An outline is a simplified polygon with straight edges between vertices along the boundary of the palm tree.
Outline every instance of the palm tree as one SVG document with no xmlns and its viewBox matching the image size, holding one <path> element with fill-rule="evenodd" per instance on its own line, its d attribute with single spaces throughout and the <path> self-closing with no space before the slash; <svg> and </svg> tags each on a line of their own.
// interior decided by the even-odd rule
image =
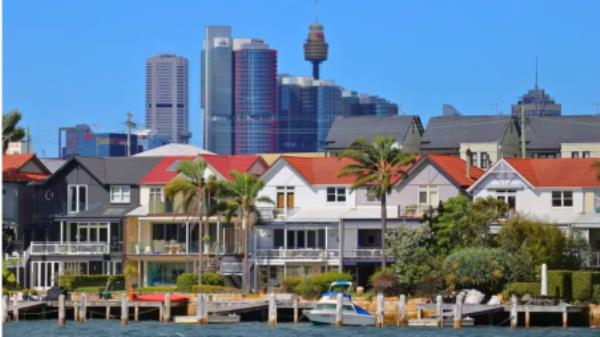
<svg viewBox="0 0 600 337">
<path fill-rule="evenodd" d="M 234 179 L 223 184 L 223 192 L 224 202 L 231 208 L 237 209 L 238 215 L 241 219 L 242 234 L 243 264 L 242 288 L 244 292 L 249 292 L 250 288 L 250 279 L 248 253 L 249 234 L 253 232 L 254 225 L 259 215 L 256 207 L 257 203 L 274 203 L 270 198 L 258 195 L 266 183 L 250 173 L 241 173 L 233 170 L 230 174 Z"/>
<path fill-rule="evenodd" d="M 22 140 L 24 138 L 25 134 L 24 130 L 17 126 L 22 117 L 20 112 L 16 110 L 11 112 L 3 115 L 3 129 L 2 136 L 3 154 L 5 154 L 8 147 L 9 142 L 13 142 Z"/>
<path fill-rule="evenodd" d="M 184 210 L 190 216 L 197 216 L 199 219 L 198 242 L 198 268 L 199 284 L 201 284 L 202 275 L 203 241 L 204 210 L 206 205 L 207 195 L 208 192 L 215 184 L 216 177 L 211 176 L 207 179 L 205 176 L 207 166 L 206 162 L 199 158 L 192 161 L 188 160 L 181 161 L 176 168 L 177 176 L 167 183 L 165 187 L 165 194 L 175 205 L 175 200 L 178 199 L 176 205 L 180 210 Z"/>
<path fill-rule="evenodd" d="M 414 162 L 415 158 L 412 154 L 404 152 L 395 146 L 396 140 L 392 137 L 383 137 L 376 134 L 374 143 L 363 137 L 358 138 L 353 141 L 348 149 L 342 151 L 339 157 L 351 159 L 353 162 L 348 164 L 340 170 L 338 177 L 354 176 L 355 180 L 351 186 L 351 190 L 355 190 L 362 187 L 366 187 L 370 189 L 380 201 L 381 207 L 381 245 L 382 253 L 381 260 L 382 268 L 386 268 L 385 241 L 385 236 L 387 229 L 387 195 L 391 192 L 392 184 L 394 179 L 407 174 L 405 169 L 406 165 Z"/>
</svg>

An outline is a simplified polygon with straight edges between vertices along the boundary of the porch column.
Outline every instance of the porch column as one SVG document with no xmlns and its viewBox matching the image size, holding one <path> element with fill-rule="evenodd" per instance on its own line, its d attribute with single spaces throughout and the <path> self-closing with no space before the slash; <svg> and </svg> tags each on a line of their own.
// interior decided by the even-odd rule
<svg viewBox="0 0 600 337">
<path fill-rule="evenodd" d="M 217 211 L 216 233 L 217 237 L 216 238 L 216 246 L 218 250 L 219 253 L 222 253 L 221 249 L 218 248 L 222 247 L 221 236 L 221 228 L 220 215 Z"/>
<path fill-rule="evenodd" d="M 190 235 L 189 228 L 189 221 L 186 221 L 186 234 L 185 241 L 186 249 L 185 247 L 186 254 L 189 254 L 189 244 L 190 246 L 189 239 Z"/>
<path fill-rule="evenodd" d="M 60 243 L 63 243 L 64 233 L 64 222 L 62 219 L 60 222 Z"/>
<path fill-rule="evenodd" d="M 328 272 L 329 256 L 328 255 L 328 227 L 326 224 L 324 234 L 325 236 L 324 241 L 325 247 L 324 245 L 325 251 L 325 271 Z M 319 233 L 319 231 L 316 232 Z"/>
<path fill-rule="evenodd" d="M 142 263 L 139 259 L 137 262 L 137 268 L 138 272 L 137 279 L 137 283 L 138 287 L 142 287 L 143 286 L 142 281 L 142 272 L 141 274 L 142 268 Z"/>
<path fill-rule="evenodd" d="M 343 220 L 339 219 L 338 234 L 338 246 L 339 264 L 338 269 L 340 273 L 343 272 L 343 248 L 344 244 L 343 225 Z"/>
<path fill-rule="evenodd" d="M 109 221 L 107 224 L 107 237 L 108 253 L 110 253 L 111 249 L 111 224 Z"/>
</svg>

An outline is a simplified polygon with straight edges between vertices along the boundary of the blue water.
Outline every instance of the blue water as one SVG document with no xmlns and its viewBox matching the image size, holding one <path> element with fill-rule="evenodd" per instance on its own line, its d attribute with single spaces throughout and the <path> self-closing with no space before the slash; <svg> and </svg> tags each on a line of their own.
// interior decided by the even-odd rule
<svg viewBox="0 0 600 337">
<path fill-rule="evenodd" d="M 587 328 L 577 328 L 561 329 L 561 327 L 520 329 L 512 330 L 507 327 L 468 327 L 461 330 L 424 328 L 407 328 L 387 327 L 383 329 L 377 329 L 373 327 L 346 327 L 338 328 L 331 326 L 314 326 L 309 323 L 294 324 L 286 323 L 271 327 L 264 323 L 246 323 L 223 325 L 206 325 L 162 323 L 152 321 L 138 322 L 132 322 L 127 326 L 121 326 L 119 321 L 89 320 L 85 323 L 77 323 L 68 321 L 64 327 L 59 327 L 56 320 L 32 320 L 4 324 L 4 337 L 90 336 L 97 337 L 127 336 L 183 337 L 200 336 L 207 337 L 216 336 L 239 337 L 273 337 L 277 336 L 288 337 L 360 337 L 364 336 L 379 337 L 397 336 L 408 337 L 451 337 L 455 336 L 468 337 L 584 337 L 592 336 L 599 337 L 600 331 Z"/>
</svg>

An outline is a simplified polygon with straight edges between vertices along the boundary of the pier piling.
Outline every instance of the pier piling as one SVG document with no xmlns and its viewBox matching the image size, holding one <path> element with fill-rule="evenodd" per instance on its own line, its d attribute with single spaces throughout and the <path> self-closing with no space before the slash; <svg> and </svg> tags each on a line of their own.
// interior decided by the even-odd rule
<svg viewBox="0 0 600 337">
<path fill-rule="evenodd" d="M 298 323 L 299 321 L 299 309 L 298 311 L 299 298 L 297 297 L 296 296 L 293 300 L 293 321 L 294 323 Z"/>
<path fill-rule="evenodd" d="M 342 302 L 343 296 L 340 292 L 336 296 L 336 326 L 338 326 L 338 327 L 343 325 L 343 306 Z"/>
<path fill-rule="evenodd" d="M 455 329 L 461 329 L 462 327 L 462 297 L 460 294 L 456 297 L 456 301 L 454 309 L 454 320 L 453 325 Z"/>
<path fill-rule="evenodd" d="M 517 328 L 518 324 L 518 320 L 517 303 L 517 297 L 514 295 L 512 295 L 511 300 L 510 322 L 510 324 L 512 329 L 513 329 Z"/>
<path fill-rule="evenodd" d="M 8 297 L 7 295 L 3 295 L 2 300 L 2 322 L 8 322 Z"/>
<path fill-rule="evenodd" d="M 58 307 L 59 305 L 58 312 L 58 322 L 59 326 L 64 326 L 65 324 L 65 318 L 66 314 L 65 309 L 65 296 L 64 294 L 60 294 L 58 300 Z"/>
<path fill-rule="evenodd" d="M 73 305 L 73 319 L 75 322 L 79 322 L 80 318 L 79 320 L 80 313 L 79 310 L 79 304 L 76 302 L 74 302 Z"/>
<path fill-rule="evenodd" d="M 568 326 L 568 308 L 566 304 L 565 304 L 562 309 L 562 324 L 563 328 L 567 328 Z"/>
<path fill-rule="evenodd" d="M 121 296 L 121 324 L 123 325 L 127 325 L 129 320 L 129 311 L 128 300 L 127 296 L 124 292 Z"/>
<path fill-rule="evenodd" d="M 108 320 L 110 319 L 110 315 L 111 309 L 109 304 L 107 304 L 105 310 L 105 319 Z"/>
<path fill-rule="evenodd" d="M 136 323 L 139 319 L 139 303 L 136 302 L 134 305 L 134 321 L 136 321 Z"/>
<path fill-rule="evenodd" d="M 275 295 L 276 294 L 272 293 L 269 295 L 268 312 L 268 324 L 274 327 L 277 323 L 277 307 Z"/>
<path fill-rule="evenodd" d="M 85 322 L 87 317 L 87 293 L 83 293 L 82 292 L 80 302 L 81 300 L 80 313 L 80 318 L 81 322 Z"/>
<path fill-rule="evenodd" d="M 171 293 L 167 293 L 165 296 L 164 300 L 165 312 L 164 322 L 170 322 L 171 318 Z"/>
<path fill-rule="evenodd" d="M 406 326 L 407 322 L 406 317 L 406 296 L 402 294 L 399 298 L 397 312 L 397 325 L 401 327 L 402 327 Z"/>
<path fill-rule="evenodd" d="M 384 324 L 384 296 L 382 292 L 379 292 L 377 295 L 376 319 L 376 325 L 378 328 L 382 328 Z"/>
<path fill-rule="evenodd" d="M 437 319 L 436 317 L 437 323 L 437 327 L 443 327 L 443 306 L 442 297 L 441 295 L 437 295 L 436 298 L 436 311 Z"/>
<path fill-rule="evenodd" d="M 19 309 L 17 296 L 15 295 L 13 298 L 13 318 L 15 321 L 19 321 Z"/>
<path fill-rule="evenodd" d="M 529 306 L 525 306 L 525 311 L 524 324 L 525 328 L 529 328 L 530 326 L 530 310 Z"/>
</svg>

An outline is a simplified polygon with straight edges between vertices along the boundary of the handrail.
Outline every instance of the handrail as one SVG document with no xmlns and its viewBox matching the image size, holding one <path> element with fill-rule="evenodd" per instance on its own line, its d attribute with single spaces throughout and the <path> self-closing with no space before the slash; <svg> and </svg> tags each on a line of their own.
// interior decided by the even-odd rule
<svg viewBox="0 0 600 337">
<path fill-rule="evenodd" d="M 29 248 L 30 252 L 29 255 L 44 255 L 48 254 L 69 255 L 102 255 L 111 253 L 107 242 L 106 243 L 72 242 L 32 242 Z"/>
</svg>

